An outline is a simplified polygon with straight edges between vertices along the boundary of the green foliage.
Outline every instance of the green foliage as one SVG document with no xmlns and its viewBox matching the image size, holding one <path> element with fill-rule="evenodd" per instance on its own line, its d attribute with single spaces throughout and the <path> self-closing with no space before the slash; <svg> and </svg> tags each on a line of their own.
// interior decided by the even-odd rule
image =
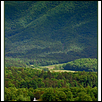
<svg viewBox="0 0 102 102">
<path fill-rule="evenodd" d="M 30 88 L 31 89 L 25 88 L 10 88 L 12 87 L 6 88 L 5 86 L 5 101 L 32 101 L 34 98 L 35 96 L 37 100 L 48 101 L 97 101 L 97 97 L 95 97 L 95 95 L 93 93 L 94 88 L 91 88 L 90 90 L 91 94 L 87 94 L 87 88 L 77 88 L 77 89 L 76 91 L 76 87 L 70 88 L 40 88 L 36 89 Z M 94 92 L 97 93 L 97 90 Z"/>
<path fill-rule="evenodd" d="M 83 71 L 90 71 L 94 72 L 95 71 L 96 73 L 97 69 L 97 59 L 95 58 L 91 59 L 93 58 L 80 58 L 82 59 L 77 59 L 73 61 L 69 62 L 68 63 L 63 65 L 62 67 L 66 70 L 66 69 L 69 70 L 81 71 L 85 70 Z"/>
<path fill-rule="evenodd" d="M 20 89 L 21 88 L 18 89 L 14 87 L 10 87 L 8 88 L 5 87 L 5 95 L 4 97 L 5 101 L 30 101 L 30 96 L 28 96 L 28 89 L 24 88 Z"/>
<path fill-rule="evenodd" d="M 59 62 L 57 60 L 53 60 L 41 59 L 35 59 L 21 58 L 12 58 L 8 57 L 6 58 L 5 59 L 5 67 L 24 67 L 29 68 L 27 67 L 32 68 L 33 68 L 41 66 L 45 66 L 54 64 L 58 64 Z M 32 65 L 33 65 L 33 66 L 32 67 Z"/>
<path fill-rule="evenodd" d="M 71 91 L 67 91 L 69 92 L 66 92 L 66 100 L 69 101 L 73 101 L 73 95 Z"/>
<path fill-rule="evenodd" d="M 24 97 L 23 95 L 19 95 L 17 98 L 17 101 L 30 101 L 30 97 Z"/>
<path fill-rule="evenodd" d="M 29 88 L 34 88 L 34 89 L 42 87 L 53 87 L 53 88 L 57 87 L 61 88 L 59 87 L 80 87 L 82 85 L 84 87 L 91 86 L 89 87 L 94 87 L 96 86 L 97 88 L 97 73 L 95 72 L 84 72 L 86 71 L 80 72 L 73 72 L 75 73 L 68 72 L 70 73 L 66 72 L 61 72 L 63 73 L 55 72 L 50 72 L 48 69 L 48 71 L 32 69 L 33 68 L 20 68 L 10 67 L 6 67 L 5 70 L 5 86 L 8 87 L 26 88 L 26 87 Z"/>
<path fill-rule="evenodd" d="M 9 67 L 13 66 L 18 67 L 29 67 L 30 65 L 28 60 L 26 61 L 23 60 L 19 58 L 5 58 L 5 67 Z M 27 63 L 27 61 L 28 61 L 28 62 Z"/>
<path fill-rule="evenodd" d="M 78 92 L 78 96 L 73 100 L 78 101 L 92 101 L 91 97 L 87 94 L 84 92 L 80 92 L 79 94 Z"/>
<path fill-rule="evenodd" d="M 54 89 L 48 89 L 41 97 L 43 101 L 65 101 L 66 99 L 66 95 L 63 91 L 59 91 Z"/>
<path fill-rule="evenodd" d="M 79 58 L 97 58 L 97 1 L 83 1 L 79 2 L 75 1 L 5 1 L 5 5 L 4 3 L 5 9 L 5 57 L 7 58 L 5 62 L 6 66 L 24 67 L 28 67 L 30 64 L 33 65 L 51 65 L 55 63 L 61 63 L 65 62 L 72 61 Z M 18 59 L 18 57 L 20 61 L 15 60 L 11 58 L 15 58 Z M 32 61 L 37 60 L 34 62 Z"/>
<path fill-rule="evenodd" d="M 55 101 L 55 98 L 56 96 L 52 89 L 51 89 L 47 91 L 42 95 L 42 100 L 47 101 Z"/>
<path fill-rule="evenodd" d="M 98 94 L 97 93 L 97 73 L 95 72 L 87 72 L 83 71 L 83 72 L 80 71 L 72 73 L 70 72 L 53 72 L 41 70 L 38 70 L 30 68 L 22 68 L 10 67 L 6 67 L 5 70 L 5 101 L 25 101 L 25 100 L 29 101 L 34 99 L 35 96 L 38 100 L 39 99 L 46 101 L 75 101 L 73 100 L 80 101 L 80 100 L 89 101 L 87 100 L 97 101 Z M 82 94 L 84 95 L 81 95 Z"/>
</svg>

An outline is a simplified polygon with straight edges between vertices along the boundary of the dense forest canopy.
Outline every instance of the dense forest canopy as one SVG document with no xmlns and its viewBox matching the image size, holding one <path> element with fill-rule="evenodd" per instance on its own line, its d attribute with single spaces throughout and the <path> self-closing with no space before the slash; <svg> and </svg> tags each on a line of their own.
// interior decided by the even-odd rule
<svg viewBox="0 0 102 102">
<path fill-rule="evenodd" d="M 73 61 L 69 62 L 68 63 L 63 65 L 62 67 L 66 70 L 70 70 L 79 71 L 84 71 L 82 70 L 87 71 L 97 71 L 98 69 L 97 70 L 98 66 L 97 63 L 97 59 L 93 58 L 94 59 L 88 58 L 80 58 L 82 59 L 77 59 Z"/>
<path fill-rule="evenodd" d="M 66 62 L 81 58 L 97 58 L 97 1 L 20 1 L 5 1 L 5 52 L 6 62 L 9 62 L 9 66 L 12 66 L 12 61 L 14 57 L 14 62 L 18 63 L 17 59 L 15 62 L 15 58 L 20 60 L 22 63 L 27 63 L 26 62 L 35 64 L 39 61 L 41 65 L 46 65 L 47 62 L 50 66 L 51 63 L 66 63 Z M 23 66 L 28 65 L 26 64 Z"/>
<path fill-rule="evenodd" d="M 5 70 L 6 70 L 5 73 L 5 101 L 14 101 L 12 100 L 21 101 L 31 101 L 35 97 L 38 99 L 45 101 L 59 101 L 57 100 L 64 101 L 76 101 L 74 100 L 79 101 L 96 101 L 97 99 L 97 85 L 98 87 L 97 73 L 95 72 L 90 72 L 80 71 L 72 73 L 70 72 L 60 72 L 62 73 L 56 72 L 52 72 L 48 71 L 40 70 L 29 68 L 22 68 L 10 67 L 6 67 Z"/>
</svg>

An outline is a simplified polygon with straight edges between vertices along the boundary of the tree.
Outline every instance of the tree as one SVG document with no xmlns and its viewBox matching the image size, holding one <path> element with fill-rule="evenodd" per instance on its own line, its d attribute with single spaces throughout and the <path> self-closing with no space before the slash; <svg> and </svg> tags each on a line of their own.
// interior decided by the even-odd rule
<svg viewBox="0 0 102 102">
<path fill-rule="evenodd" d="M 92 99 L 89 95 L 84 92 L 80 92 L 81 93 L 78 93 L 77 97 L 73 100 L 75 101 L 92 101 Z"/>
<path fill-rule="evenodd" d="M 4 96 L 5 94 L 4 99 L 6 101 L 10 101 L 11 90 L 10 89 L 5 87 L 5 89 Z"/>
<path fill-rule="evenodd" d="M 91 94 L 93 101 L 97 101 L 98 99 L 98 91 L 97 87 L 95 87 L 91 89 Z"/>
<path fill-rule="evenodd" d="M 54 89 L 49 89 L 45 92 L 44 93 L 41 97 L 43 101 L 55 101 L 55 98 L 56 96 L 53 90 Z"/>
<path fill-rule="evenodd" d="M 15 87 L 15 86 L 10 80 L 8 83 L 9 88 L 10 87 Z"/>
<path fill-rule="evenodd" d="M 52 89 L 48 89 L 45 93 L 44 91 L 44 94 L 41 96 L 43 101 L 65 101 L 66 99 L 66 94 L 62 91 L 60 91 Z"/>
<path fill-rule="evenodd" d="M 34 80 L 30 81 L 28 84 L 28 88 L 32 87 L 33 88 L 35 89 L 38 88 L 37 82 Z"/>
<path fill-rule="evenodd" d="M 30 96 L 30 97 L 31 102 L 34 98 L 34 89 L 33 88 L 29 88 L 28 91 L 28 96 Z"/>
<path fill-rule="evenodd" d="M 7 88 L 5 87 L 5 94 L 4 93 L 5 97 L 5 101 L 6 101 L 16 100 L 17 94 L 17 90 L 19 90 L 14 87 L 11 87 Z"/>
<path fill-rule="evenodd" d="M 62 87 L 61 83 L 62 82 L 58 81 L 58 88 Z"/>
<path fill-rule="evenodd" d="M 66 94 L 62 91 L 57 91 L 56 94 L 56 101 L 64 101 L 66 100 Z M 59 100 L 57 100 L 57 99 L 58 99 Z"/>
<path fill-rule="evenodd" d="M 52 75 L 50 71 L 48 69 L 47 75 L 50 79 Z"/>
<path fill-rule="evenodd" d="M 24 97 L 23 95 L 19 95 L 16 100 L 17 101 L 31 101 L 29 96 Z"/>
<path fill-rule="evenodd" d="M 67 91 L 69 92 L 66 92 L 66 101 L 73 101 L 72 98 L 73 100 L 73 95 L 71 91 Z"/>
</svg>

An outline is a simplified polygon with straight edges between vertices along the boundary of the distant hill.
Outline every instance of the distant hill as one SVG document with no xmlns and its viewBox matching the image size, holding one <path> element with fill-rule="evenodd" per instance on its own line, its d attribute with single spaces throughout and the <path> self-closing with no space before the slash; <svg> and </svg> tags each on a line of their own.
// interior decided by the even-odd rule
<svg viewBox="0 0 102 102">
<path fill-rule="evenodd" d="M 9 59 L 10 58 L 17 58 L 24 59 L 30 63 L 33 64 L 35 63 L 34 60 L 38 61 L 40 63 L 46 63 L 46 61 L 52 63 L 61 63 L 65 62 L 72 61 L 79 58 L 97 58 L 97 1 L 5 1 L 5 57 Z"/>
<path fill-rule="evenodd" d="M 97 59 L 96 58 L 90 59 L 92 58 L 80 58 L 82 59 L 77 59 L 73 61 L 69 62 L 65 64 L 64 63 L 62 67 L 66 70 L 70 70 L 79 71 L 90 71 L 97 72 L 97 66 L 98 68 L 97 63 Z"/>
</svg>

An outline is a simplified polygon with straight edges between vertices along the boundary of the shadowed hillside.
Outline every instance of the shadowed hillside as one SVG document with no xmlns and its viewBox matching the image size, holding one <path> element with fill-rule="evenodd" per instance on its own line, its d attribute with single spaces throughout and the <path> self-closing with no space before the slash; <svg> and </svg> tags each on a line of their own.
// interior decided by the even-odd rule
<svg viewBox="0 0 102 102">
<path fill-rule="evenodd" d="M 5 1 L 5 56 L 7 61 L 9 60 L 10 62 L 10 58 L 17 58 L 21 60 L 26 63 L 28 60 L 29 64 L 36 64 L 40 63 L 40 65 L 47 65 L 43 63 L 51 64 L 56 63 L 61 63 L 65 62 L 72 61 L 79 58 L 97 58 L 97 1 Z"/>
</svg>

